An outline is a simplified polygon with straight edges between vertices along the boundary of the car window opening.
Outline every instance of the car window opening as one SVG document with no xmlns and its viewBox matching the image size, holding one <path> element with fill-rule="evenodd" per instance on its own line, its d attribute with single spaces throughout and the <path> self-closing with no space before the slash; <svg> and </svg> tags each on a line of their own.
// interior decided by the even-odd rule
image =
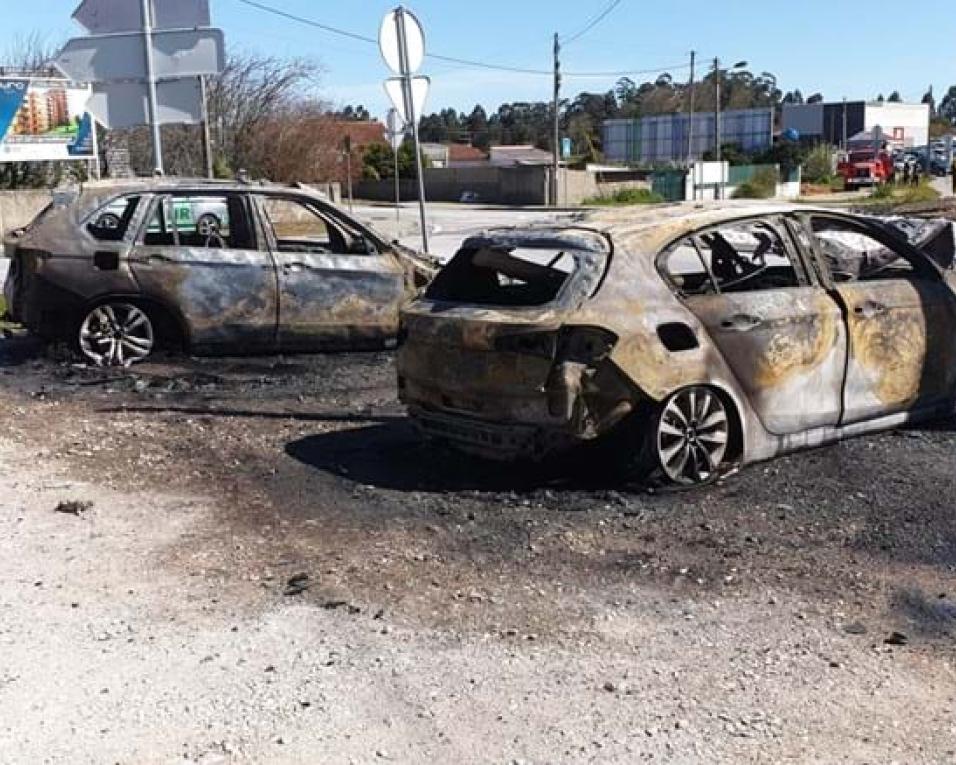
<svg viewBox="0 0 956 765">
<path fill-rule="evenodd" d="M 556 299 L 576 267 L 575 256 L 568 251 L 542 248 L 482 247 L 460 251 L 440 273 L 426 294 L 428 298 L 434 300 L 498 306 L 530 307 L 548 304 Z"/>
<path fill-rule="evenodd" d="M 784 241 L 774 227 L 762 222 L 748 222 L 724 227 L 682 240 L 670 251 L 666 263 L 669 280 L 683 295 L 688 296 L 768 290 L 801 286 L 800 276 Z"/>
<path fill-rule="evenodd" d="M 130 223 L 137 208 L 140 198 L 139 196 L 130 196 L 115 200 L 93 214 L 87 226 L 87 230 L 99 241 L 119 242 L 125 238 Z"/>
<path fill-rule="evenodd" d="M 370 254 L 368 242 L 358 232 L 349 229 L 305 203 L 287 198 L 264 198 L 262 208 L 272 232 L 277 252 L 307 254 Z"/>
<path fill-rule="evenodd" d="M 835 282 L 868 281 L 908 277 L 916 274 L 916 268 L 902 253 L 884 244 L 864 231 L 839 220 L 815 217 L 811 219 L 811 228 L 819 244 L 820 250 Z"/>
<path fill-rule="evenodd" d="M 239 195 L 215 196 L 177 196 L 163 198 L 155 207 L 144 236 L 144 243 L 149 246 L 178 246 L 207 249 L 256 250 L 256 241 L 244 198 Z"/>
</svg>

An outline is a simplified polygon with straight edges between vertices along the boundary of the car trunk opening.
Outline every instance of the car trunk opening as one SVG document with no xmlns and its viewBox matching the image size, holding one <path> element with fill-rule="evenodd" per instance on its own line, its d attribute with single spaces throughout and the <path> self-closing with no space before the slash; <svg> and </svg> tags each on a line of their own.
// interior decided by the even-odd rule
<svg viewBox="0 0 956 765">
<path fill-rule="evenodd" d="M 575 418 L 575 403 L 582 390 L 584 373 L 609 354 L 617 338 L 598 328 L 566 325 L 566 316 L 595 292 L 609 260 L 608 250 L 582 248 L 566 240 L 541 238 L 535 242 L 486 240 L 467 244 L 441 272 L 418 304 L 412 306 L 404 316 L 405 341 L 400 355 L 400 376 L 405 400 L 434 410 L 447 411 L 488 419 L 531 424 L 567 422 Z"/>
</svg>

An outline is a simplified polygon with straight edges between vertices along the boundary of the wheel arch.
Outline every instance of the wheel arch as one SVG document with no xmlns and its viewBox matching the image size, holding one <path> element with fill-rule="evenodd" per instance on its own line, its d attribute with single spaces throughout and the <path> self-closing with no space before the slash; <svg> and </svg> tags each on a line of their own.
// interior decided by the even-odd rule
<svg viewBox="0 0 956 765">
<path fill-rule="evenodd" d="M 76 323 L 77 327 L 89 313 L 96 308 L 107 303 L 120 301 L 130 303 L 144 310 L 155 323 L 154 330 L 165 330 L 163 340 L 174 345 L 181 345 L 184 350 L 191 346 L 191 334 L 188 323 L 180 311 L 174 306 L 163 300 L 137 293 L 113 292 L 88 300 L 84 305 Z"/>
</svg>

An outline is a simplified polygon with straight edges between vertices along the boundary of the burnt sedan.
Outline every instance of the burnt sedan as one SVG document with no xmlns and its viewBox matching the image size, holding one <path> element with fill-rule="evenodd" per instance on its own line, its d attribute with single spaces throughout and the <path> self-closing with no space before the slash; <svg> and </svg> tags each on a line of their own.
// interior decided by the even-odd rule
<svg viewBox="0 0 956 765">
<path fill-rule="evenodd" d="M 538 458 L 588 442 L 604 442 L 609 456 L 624 459 L 635 474 L 687 486 L 711 481 L 728 467 L 952 412 L 956 398 L 956 293 L 951 226 L 883 222 L 830 211 L 788 206 L 726 204 L 691 208 L 676 206 L 600 213 L 571 227 L 496 230 L 468 240 L 425 292 L 403 312 L 404 339 L 398 362 L 400 395 L 423 433 L 471 452 L 498 459 Z"/>
<path fill-rule="evenodd" d="M 195 353 L 258 353 L 370 348 L 394 345 L 399 325 L 399 309 L 435 274 L 435 263 L 383 238 L 307 188 L 200 181 L 151 181 L 90 185 L 60 195 L 29 227 L 15 233 L 4 243 L 12 260 L 3 291 L 11 318 L 43 337 L 72 341 L 90 362 L 101 365 L 128 365 L 146 358 L 160 345 L 184 347 Z"/>
</svg>

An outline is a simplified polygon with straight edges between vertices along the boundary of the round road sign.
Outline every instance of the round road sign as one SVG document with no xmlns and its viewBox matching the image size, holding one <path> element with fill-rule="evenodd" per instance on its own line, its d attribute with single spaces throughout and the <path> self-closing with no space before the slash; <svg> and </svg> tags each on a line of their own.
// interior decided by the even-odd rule
<svg viewBox="0 0 956 765">
<path fill-rule="evenodd" d="M 422 26 L 413 13 L 400 6 L 384 16 L 379 38 L 380 49 L 385 62 L 392 71 L 400 75 L 415 73 L 422 65 L 425 53 L 425 40 Z M 405 35 L 406 67 L 402 67 L 401 52 L 401 31 L 403 26 Z"/>
</svg>

